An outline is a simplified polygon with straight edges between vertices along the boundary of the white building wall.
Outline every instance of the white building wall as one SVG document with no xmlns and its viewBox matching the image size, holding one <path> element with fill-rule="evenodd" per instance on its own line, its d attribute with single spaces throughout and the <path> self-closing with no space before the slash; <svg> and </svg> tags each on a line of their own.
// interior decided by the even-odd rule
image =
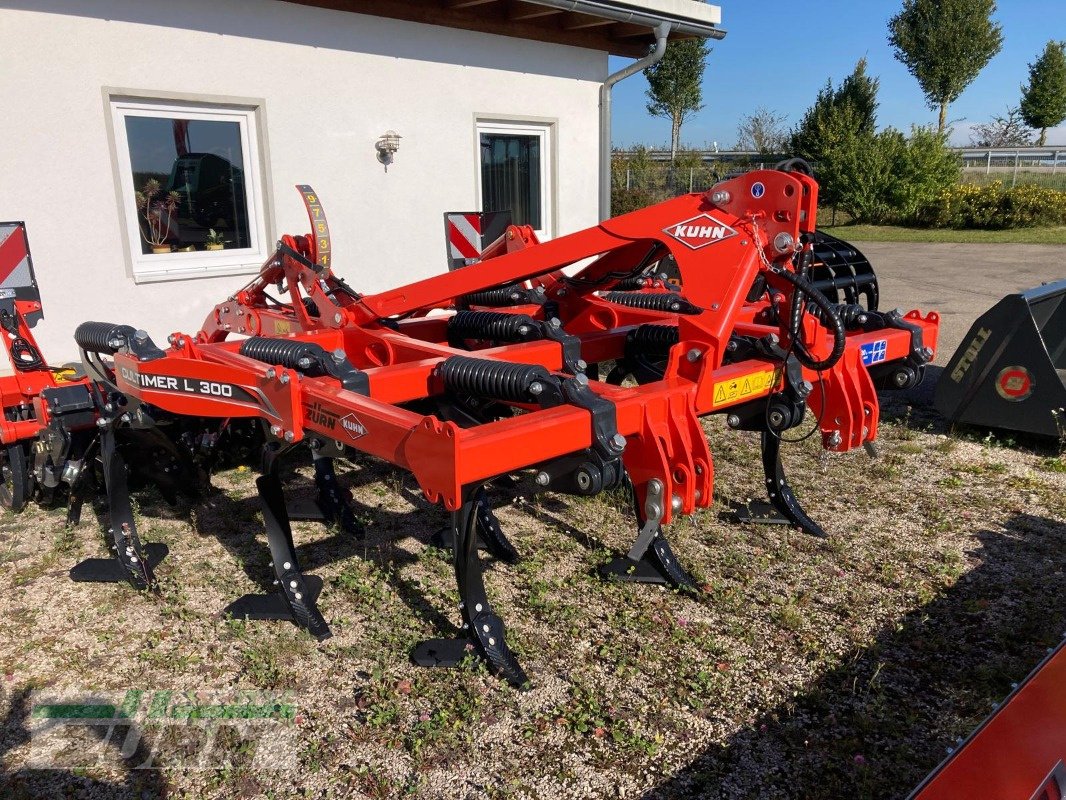
<svg viewBox="0 0 1066 800">
<path fill-rule="evenodd" d="M 308 232 L 309 226 L 295 183 L 311 183 L 323 200 L 333 236 L 334 269 L 359 292 L 376 292 L 445 270 L 442 212 L 475 209 L 478 173 L 474 115 L 556 119 L 555 236 L 596 223 L 598 88 L 608 70 L 606 53 L 314 8 L 271 0 L 184 0 L 180 3 L 145 0 L 0 0 L 0 155 L 0 220 L 25 220 L 46 315 L 35 331 L 46 357 L 55 362 L 75 356 L 72 330 L 86 318 L 144 326 L 161 343 L 172 330 L 197 331 L 209 309 L 249 279 L 242 275 L 137 285 L 127 269 L 103 87 L 192 95 L 220 95 L 263 99 L 272 212 L 267 235 Z M 375 158 L 374 141 L 389 128 L 404 136 L 388 173 Z"/>
</svg>

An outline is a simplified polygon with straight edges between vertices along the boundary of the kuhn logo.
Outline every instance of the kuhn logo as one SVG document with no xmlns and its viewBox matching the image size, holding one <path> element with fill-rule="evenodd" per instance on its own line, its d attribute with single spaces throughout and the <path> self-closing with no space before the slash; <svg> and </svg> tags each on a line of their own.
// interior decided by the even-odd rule
<svg viewBox="0 0 1066 800">
<path fill-rule="evenodd" d="M 361 437 L 367 434 L 367 430 L 359 420 L 352 414 L 348 414 L 340 419 L 342 428 L 348 433 L 351 438 L 356 439 Z"/>
<path fill-rule="evenodd" d="M 669 226 L 663 231 L 688 247 L 695 250 L 737 235 L 737 231 L 705 213 L 689 219 Z"/>
</svg>

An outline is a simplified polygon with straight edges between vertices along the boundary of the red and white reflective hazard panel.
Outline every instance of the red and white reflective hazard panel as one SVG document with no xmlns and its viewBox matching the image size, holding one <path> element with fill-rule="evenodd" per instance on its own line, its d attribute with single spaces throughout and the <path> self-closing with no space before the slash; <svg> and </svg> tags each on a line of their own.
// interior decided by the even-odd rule
<svg viewBox="0 0 1066 800">
<path fill-rule="evenodd" d="M 446 223 L 449 257 L 454 262 L 466 262 L 470 260 L 476 260 L 480 257 L 482 245 L 481 215 L 477 213 L 448 213 L 446 217 Z"/>
<path fill-rule="evenodd" d="M 34 285 L 26 236 L 23 224 L 18 222 L 0 222 L 0 289 L 11 289 L 29 287 Z"/>
</svg>

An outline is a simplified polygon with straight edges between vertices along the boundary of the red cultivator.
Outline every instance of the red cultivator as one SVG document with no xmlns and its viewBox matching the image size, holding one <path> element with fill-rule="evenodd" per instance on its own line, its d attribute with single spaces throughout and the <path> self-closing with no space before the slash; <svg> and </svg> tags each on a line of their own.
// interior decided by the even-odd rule
<svg viewBox="0 0 1066 800">
<path fill-rule="evenodd" d="M 256 280 L 216 307 L 197 335 L 174 333 L 166 350 L 132 327 L 91 322 L 80 325 L 75 338 L 109 393 L 99 424 L 106 443 L 126 428 L 149 428 L 162 412 L 185 419 L 260 420 L 267 432 L 259 487 L 278 594 L 244 597 L 229 609 L 237 616 L 292 619 L 321 639 L 330 631 L 315 602 L 319 583 L 299 570 L 278 472 L 278 459 L 303 442 L 313 451 L 324 513 L 340 520 L 351 514 L 333 476 L 331 458 L 369 453 L 413 474 L 428 499 L 449 509 L 464 638 L 424 642 L 413 655 L 420 665 L 451 665 L 471 647 L 499 674 L 517 686 L 527 679 L 507 645 L 503 623 L 486 596 L 477 549 L 479 536 L 497 558 L 516 557 L 484 500 L 485 482 L 529 470 L 538 489 L 581 495 L 629 485 L 638 519 L 631 551 L 602 568 L 605 576 L 696 589 L 664 536 L 663 525 L 712 503 L 713 463 L 700 418 L 721 413 L 732 428 L 761 432 L 768 495 L 779 514 L 811 534 L 824 535 L 793 496 L 778 458 L 783 433 L 802 424 L 809 410 L 828 450 L 843 451 L 873 442 L 878 432 L 877 387 L 903 388 L 917 384 L 936 344 L 937 316 L 876 311 L 876 285 L 855 270 L 832 271 L 836 240 L 815 237 L 817 185 L 806 173 L 761 170 L 541 245 L 529 229 L 512 226 L 470 266 L 379 294 L 362 296 L 333 273 L 327 223 L 310 187 L 301 187 L 315 228 L 311 236 L 285 237 Z M 139 585 L 152 583 L 149 553 L 142 553 L 115 459 L 106 469 L 116 553 L 124 575 Z M 659 274 L 671 259 L 680 279 L 667 283 Z"/>
</svg>

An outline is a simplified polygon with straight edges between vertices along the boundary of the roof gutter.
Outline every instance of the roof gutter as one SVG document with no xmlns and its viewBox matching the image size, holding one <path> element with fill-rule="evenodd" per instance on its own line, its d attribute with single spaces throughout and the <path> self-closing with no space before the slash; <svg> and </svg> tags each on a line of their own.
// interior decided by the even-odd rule
<svg viewBox="0 0 1066 800">
<path fill-rule="evenodd" d="M 700 21 L 687 16 L 637 7 L 630 7 L 624 2 L 605 0 L 528 0 L 538 5 L 546 6 L 574 13 L 585 14 L 655 29 L 662 23 L 668 23 L 672 32 L 683 36 L 722 39 L 727 33 L 710 23 Z"/>
</svg>

